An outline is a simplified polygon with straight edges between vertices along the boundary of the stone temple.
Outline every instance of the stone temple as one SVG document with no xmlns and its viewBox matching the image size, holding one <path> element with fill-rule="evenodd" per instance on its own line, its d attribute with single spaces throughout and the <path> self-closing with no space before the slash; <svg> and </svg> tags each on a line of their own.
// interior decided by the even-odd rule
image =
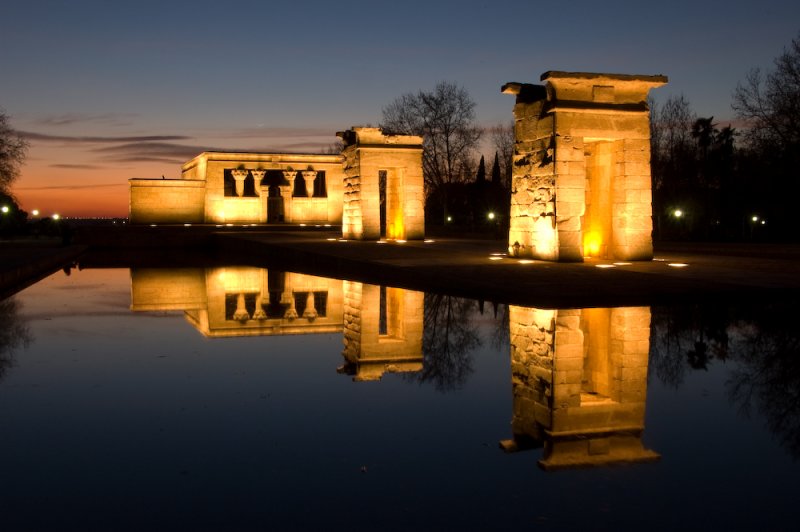
<svg viewBox="0 0 800 532">
<path fill-rule="evenodd" d="M 646 99 L 650 90 L 668 83 L 665 76 L 548 71 L 541 75 L 542 84 L 506 83 L 501 91 L 515 95 L 515 139 L 510 212 L 509 253 L 514 257 L 556 261 L 583 261 L 585 257 L 619 260 L 649 260 L 653 257 L 649 110 Z M 357 127 L 336 134 L 343 140 L 342 154 L 229 153 L 205 151 L 183 165 L 180 179 L 130 179 L 130 223 L 266 224 L 341 224 L 343 238 L 361 240 L 415 240 L 424 238 L 424 185 L 422 165 L 423 139 L 418 136 L 384 134 L 379 128 Z"/>
<path fill-rule="evenodd" d="M 652 260 L 652 192 L 651 188 L 649 110 L 646 102 L 649 90 L 667 83 L 666 76 L 629 75 L 548 71 L 541 75 L 543 85 L 508 83 L 502 87 L 502 92 L 516 95 L 515 116 L 515 142 L 509 240 L 509 253 L 514 256 L 556 261 L 583 261 L 584 257 L 624 260 Z"/>
<path fill-rule="evenodd" d="M 130 179 L 130 221 L 134 224 L 184 224 L 188 223 L 207 224 L 342 224 L 344 238 L 377 240 L 381 238 L 400 240 L 424 239 L 424 198 L 422 164 L 422 138 L 417 136 L 385 135 L 379 128 L 355 127 L 337 134 L 345 144 L 341 154 L 204 152 L 182 165 L 181 179 Z"/>
</svg>

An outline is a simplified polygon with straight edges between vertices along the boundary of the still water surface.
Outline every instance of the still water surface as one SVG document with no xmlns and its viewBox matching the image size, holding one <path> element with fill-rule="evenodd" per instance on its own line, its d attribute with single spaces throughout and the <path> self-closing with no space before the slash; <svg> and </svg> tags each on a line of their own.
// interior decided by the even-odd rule
<svg viewBox="0 0 800 532">
<path fill-rule="evenodd" d="M 0 513 L 3 530 L 237 529 L 290 530 L 492 530 L 515 526 L 545 530 L 606 529 L 794 529 L 800 515 L 800 354 L 790 306 L 719 308 L 703 306 L 567 310 L 527 309 L 253 268 L 185 269 L 179 270 L 115 269 L 60 272 L 0 304 Z"/>
</svg>

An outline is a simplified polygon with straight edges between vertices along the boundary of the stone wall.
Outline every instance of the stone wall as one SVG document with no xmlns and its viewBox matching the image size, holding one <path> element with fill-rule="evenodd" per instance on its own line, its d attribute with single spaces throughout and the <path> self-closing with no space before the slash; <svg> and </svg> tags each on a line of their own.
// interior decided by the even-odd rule
<svg viewBox="0 0 800 532">
<path fill-rule="evenodd" d="M 386 373 L 418 371 L 422 369 L 422 350 L 424 293 L 397 288 L 391 288 L 344 281 L 344 307 L 343 312 L 344 334 L 344 346 L 343 355 L 345 362 L 342 371 L 351 375 L 356 381 L 378 380 Z M 384 305 L 384 315 L 381 316 L 381 305 Z M 385 295 L 382 301 L 381 290 Z"/>
<path fill-rule="evenodd" d="M 342 156 L 338 155 L 213 152 L 204 152 L 182 166 L 183 179 L 201 179 L 206 182 L 205 209 L 205 223 L 267 223 L 268 188 L 254 183 L 255 197 L 225 196 L 225 173 L 242 170 L 246 180 L 261 181 L 265 172 L 283 171 L 290 181 L 280 187 L 283 203 L 284 221 L 294 223 L 319 223 L 340 224 L 342 219 L 342 193 L 343 183 Z M 292 198 L 293 180 L 304 180 L 303 172 L 310 170 L 318 172 L 325 171 L 327 197 L 323 198 Z"/>
<path fill-rule="evenodd" d="M 665 76 L 633 76 L 606 74 L 547 72 L 541 76 L 544 85 L 512 83 L 504 85 L 503 92 L 515 94 L 515 148 L 513 168 L 509 250 L 513 256 L 562 261 L 582 261 L 585 256 L 622 260 L 649 260 L 652 256 L 652 227 L 649 137 L 649 112 L 645 101 L 649 90 L 667 83 Z"/>
<path fill-rule="evenodd" d="M 383 237 L 390 239 L 403 240 L 424 239 L 424 192 L 422 168 L 422 138 L 415 136 L 384 135 L 379 128 L 354 127 L 347 131 L 336 133 L 343 139 L 345 146 L 343 151 L 344 163 L 343 219 L 342 224 L 344 238 L 363 240 L 377 240 Z M 386 226 L 382 232 L 380 216 L 380 172 L 386 172 Z"/>
<path fill-rule="evenodd" d="M 203 213 L 205 194 L 205 182 L 196 180 L 129 179 L 130 193 L 130 206 L 129 219 L 132 224 L 171 223 L 202 223 L 204 219 Z"/>
<path fill-rule="evenodd" d="M 540 465 L 545 469 L 655 460 L 659 455 L 643 448 L 641 441 L 644 424 L 650 327 L 650 309 L 645 307 L 557 310 L 532 309 L 512 306 L 510 310 L 511 360 L 513 404 L 512 430 L 514 439 L 503 444 L 508 449 L 543 446 L 544 452 Z"/>
</svg>

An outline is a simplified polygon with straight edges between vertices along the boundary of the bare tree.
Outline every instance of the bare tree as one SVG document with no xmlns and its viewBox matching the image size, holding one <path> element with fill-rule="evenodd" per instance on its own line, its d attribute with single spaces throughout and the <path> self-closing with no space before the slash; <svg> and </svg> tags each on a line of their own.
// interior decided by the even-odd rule
<svg viewBox="0 0 800 532">
<path fill-rule="evenodd" d="M 387 132 L 397 134 L 419 135 L 423 137 L 423 170 L 427 195 L 436 192 L 446 199 L 448 185 L 460 183 L 472 178 L 471 169 L 475 150 L 482 133 L 481 129 L 475 124 L 475 104 L 466 90 L 450 82 L 439 82 L 432 92 L 419 91 L 415 94 L 410 93 L 400 96 L 383 109 L 381 127 Z"/>
<path fill-rule="evenodd" d="M 24 320 L 20 317 L 19 312 L 20 306 L 13 296 L 4 300 L 0 301 L 0 379 L 2 379 L 7 372 L 14 364 L 14 354 L 16 349 L 20 347 L 26 348 L 31 343 L 33 338 Z"/>
<path fill-rule="evenodd" d="M 511 121 L 504 124 L 497 124 L 489 129 L 492 141 L 500 161 L 501 183 L 508 191 L 511 187 L 511 181 L 515 138 L 514 131 L 514 123 Z"/>
<path fill-rule="evenodd" d="M 19 176 L 19 170 L 24 161 L 27 148 L 27 142 L 9 125 L 7 116 L 4 111 L 0 108 L 0 191 L 10 195 L 10 189 L 12 184 Z"/>
<path fill-rule="evenodd" d="M 795 150 L 800 144 L 800 35 L 797 36 L 783 53 L 774 60 L 775 69 L 765 75 L 760 69 L 756 68 L 750 71 L 744 83 L 738 85 L 734 93 L 732 106 L 738 117 L 746 121 L 749 127 L 745 128 L 745 135 L 753 145 L 769 144 L 785 150 Z"/>
</svg>

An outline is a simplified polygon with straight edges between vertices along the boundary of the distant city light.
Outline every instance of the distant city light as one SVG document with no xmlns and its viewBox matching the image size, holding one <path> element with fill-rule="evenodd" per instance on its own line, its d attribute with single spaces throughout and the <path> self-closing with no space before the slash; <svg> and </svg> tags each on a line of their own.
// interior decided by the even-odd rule
<svg viewBox="0 0 800 532">
<path fill-rule="evenodd" d="M 53 221 L 54 220 L 58 220 L 60 219 L 60 215 L 58 213 L 54 213 L 52 216 Z"/>
<path fill-rule="evenodd" d="M 33 209 L 32 211 L 32 215 L 35 216 L 39 216 L 40 211 L 37 209 Z"/>
</svg>

